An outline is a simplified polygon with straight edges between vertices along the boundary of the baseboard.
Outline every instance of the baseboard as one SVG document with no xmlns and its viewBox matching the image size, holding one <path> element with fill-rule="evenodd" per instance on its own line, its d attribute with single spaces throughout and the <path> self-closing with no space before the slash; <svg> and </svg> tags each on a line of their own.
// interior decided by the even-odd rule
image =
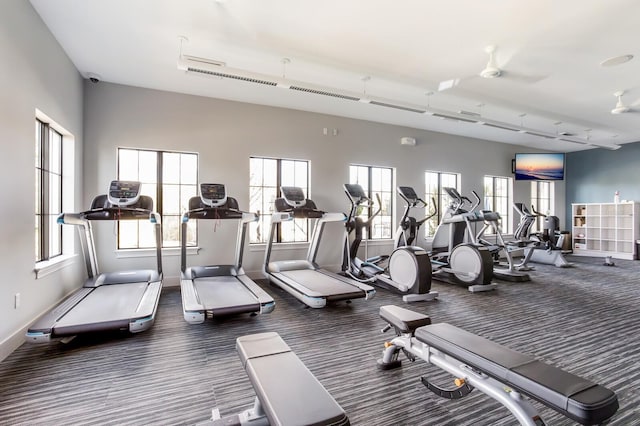
<svg viewBox="0 0 640 426">
<path fill-rule="evenodd" d="M 163 287 L 169 287 L 180 286 L 180 277 L 178 276 L 173 276 L 169 277 L 165 276 L 163 278 L 163 284 L 162 282 Z"/>
<path fill-rule="evenodd" d="M 0 363 L 5 359 L 25 342 L 25 335 L 31 322 L 15 332 L 10 336 L 0 343 Z"/>
<path fill-rule="evenodd" d="M 38 318 L 49 311 L 69 295 L 65 295 L 64 297 L 54 303 L 48 308 L 43 311 L 32 320 L 15 332 L 10 336 L 0 343 L 0 362 L 7 358 L 10 354 L 22 345 L 25 341 L 25 335 L 30 325 Z M 173 277 L 163 277 L 163 286 L 171 287 L 180 285 L 180 280 L 178 276 Z"/>
</svg>

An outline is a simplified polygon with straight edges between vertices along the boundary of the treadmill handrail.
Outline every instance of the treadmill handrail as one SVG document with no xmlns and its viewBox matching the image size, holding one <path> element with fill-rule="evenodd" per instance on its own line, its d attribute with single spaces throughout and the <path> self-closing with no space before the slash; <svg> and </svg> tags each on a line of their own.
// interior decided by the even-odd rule
<svg viewBox="0 0 640 426">
<path fill-rule="evenodd" d="M 237 270 L 241 270 L 243 258 L 246 235 L 246 230 L 248 223 L 259 221 L 259 215 L 254 212 L 247 212 L 237 209 L 233 209 L 217 207 L 200 207 L 186 212 L 182 215 L 181 226 L 181 271 L 186 272 L 186 242 L 187 224 L 190 218 L 198 220 L 216 219 L 223 220 L 229 220 L 234 219 L 239 220 L 234 265 Z M 220 215 L 220 212 L 228 212 L 228 215 Z"/>
<path fill-rule="evenodd" d="M 79 230 L 81 245 L 85 260 L 89 279 L 100 275 L 97 259 L 91 223 L 92 221 L 101 220 L 99 221 L 108 220 L 116 221 L 123 220 L 141 220 L 148 219 L 155 227 L 156 253 L 157 270 L 160 275 L 162 274 L 162 242 L 161 217 L 159 213 L 147 209 L 126 207 L 103 207 L 76 213 L 61 213 L 57 218 L 57 223 L 61 225 L 67 225 L 80 226 Z"/>
</svg>

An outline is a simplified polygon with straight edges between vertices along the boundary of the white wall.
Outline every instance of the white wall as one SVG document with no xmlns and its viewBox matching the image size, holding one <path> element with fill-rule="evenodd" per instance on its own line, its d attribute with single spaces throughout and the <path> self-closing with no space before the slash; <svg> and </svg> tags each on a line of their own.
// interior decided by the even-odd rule
<svg viewBox="0 0 640 426">
<path fill-rule="evenodd" d="M 82 181 L 82 78 L 29 3 L 23 0 L 3 0 L 0 6 L 0 55 L 2 62 L 0 69 L 0 128 L 2 132 L 0 162 L 0 174 L 2 194 L 2 207 L 0 211 L 0 268 L 3 278 L 0 288 L 0 361 L 24 341 L 24 330 L 33 320 L 83 281 L 85 275 L 81 257 L 77 257 L 73 265 L 40 279 L 35 280 L 34 267 L 34 179 L 35 109 L 39 109 L 73 134 L 76 142 L 76 205 L 81 201 Z M 15 293 L 21 294 L 21 307 L 14 309 Z"/>
<path fill-rule="evenodd" d="M 413 185 L 419 192 L 424 186 L 424 171 L 429 169 L 462 173 L 462 193 L 475 190 L 481 195 L 484 174 L 511 176 L 511 162 L 515 152 L 530 151 L 524 147 L 321 114 L 247 104 L 104 83 L 85 85 L 85 205 L 93 195 L 104 192 L 108 182 L 116 176 L 116 152 L 118 146 L 191 151 L 199 153 L 200 181 L 213 181 L 226 183 L 230 195 L 237 198 L 241 208 L 249 208 L 249 156 L 261 156 L 311 160 L 311 197 L 322 210 L 347 212 L 349 204 L 341 186 L 348 181 L 348 167 L 351 163 L 395 167 L 397 171 L 397 185 Z M 190 264 L 205 264 L 214 261 L 229 261 L 234 241 L 232 236 L 222 246 L 219 239 L 215 243 L 212 231 L 200 229 L 199 244 L 203 249 L 199 255 L 190 258 Z M 113 232 L 108 229 L 97 234 L 99 252 L 103 268 L 129 267 L 147 262 L 145 267 L 153 267 L 153 259 L 116 259 Z M 245 269 L 253 276 L 259 276 L 263 258 L 263 249 L 250 247 L 245 254 Z M 179 258 L 166 256 L 164 268 L 166 277 L 177 277 L 179 269 Z M 514 191 L 516 200 L 529 201 L 529 183 L 516 183 Z M 323 261 L 332 265 L 339 264 L 340 243 L 334 239 L 335 250 L 322 250 L 335 254 Z M 402 135 L 414 137 L 419 141 L 416 147 L 401 146 L 399 142 Z M 291 251 L 273 253 L 275 259 L 279 255 L 304 257 L 304 250 Z M 337 136 L 323 135 L 323 127 L 338 130 Z M 396 200 L 397 218 L 402 213 L 402 204 Z M 563 195 L 563 189 L 556 192 Z"/>
</svg>

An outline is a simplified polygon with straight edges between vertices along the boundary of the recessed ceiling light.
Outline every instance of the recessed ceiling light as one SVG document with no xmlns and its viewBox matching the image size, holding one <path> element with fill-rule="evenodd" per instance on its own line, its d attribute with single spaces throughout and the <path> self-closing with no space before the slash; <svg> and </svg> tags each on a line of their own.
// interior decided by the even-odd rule
<svg viewBox="0 0 640 426">
<path fill-rule="evenodd" d="M 623 55 L 610 58 L 605 60 L 600 63 L 600 65 L 604 67 L 608 67 L 620 65 L 630 61 L 634 56 L 630 54 L 626 54 L 628 55 Z"/>
</svg>

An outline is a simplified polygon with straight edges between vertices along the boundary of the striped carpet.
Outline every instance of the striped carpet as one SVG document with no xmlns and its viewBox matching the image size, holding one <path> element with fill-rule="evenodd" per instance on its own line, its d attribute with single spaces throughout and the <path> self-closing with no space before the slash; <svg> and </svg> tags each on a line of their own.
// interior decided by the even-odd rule
<svg viewBox="0 0 640 426">
<path fill-rule="evenodd" d="M 356 300 L 349 304 L 343 302 L 323 309 L 305 309 L 297 300 L 273 285 L 259 282 L 277 301 L 273 314 L 252 317 L 247 315 L 207 321 L 201 325 L 188 325 L 182 318 L 179 287 L 164 288 L 154 328 L 137 335 L 102 334 L 77 338 L 68 344 L 24 345 L 0 364 L 0 425 L 145 425 L 192 424 L 210 417 L 211 408 L 218 407 L 224 416 L 251 406 L 254 394 L 235 352 L 235 337 L 265 331 L 277 331 L 347 412 L 353 425 L 511 425 L 517 423 L 507 410 L 478 391 L 461 400 L 451 401 L 438 398 L 421 385 L 419 377 L 426 374 L 432 382 L 450 387 L 452 378 L 423 362 L 403 363 L 402 369 L 383 372 L 376 369 L 376 359 L 380 356 L 383 342 L 393 336 L 379 333 L 384 324 L 377 314 L 380 306 L 387 304 L 404 305 L 399 297 L 381 289 L 372 301 Z M 434 282 L 433 289 L 440 291 L 440 301 L 413 303 L 407 307 L 430 315 L 434 322 L 447 322 L 595 381 L 617 392 L 621 407 L 610 425 L 640 425 L 640 312 L 640 262 L 616 260 L 616 267 L 602 267 L 602 259 L 571 257 L 576 267 L 567 270 L 538 264 L 529 283 L 501 283 L 496 292 L 471 294 L 464 288 Z M 570 420 L 535 402 L 548 425 L 572 425 Z"/>
</svg>

